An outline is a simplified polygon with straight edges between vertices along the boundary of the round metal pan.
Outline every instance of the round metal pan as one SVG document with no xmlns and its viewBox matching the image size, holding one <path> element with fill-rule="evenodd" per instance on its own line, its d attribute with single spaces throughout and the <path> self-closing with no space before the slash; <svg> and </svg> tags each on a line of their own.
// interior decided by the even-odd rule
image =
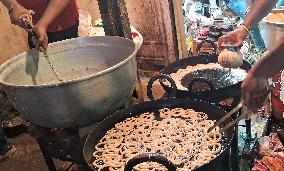
<svg viewBox="0 0 284 171">
<path fill-rule="evenodd" d="M 201 92 L 194 92 L 191 90 L 182 90 L 178 89 L 176 97 L 183 97 L 185 98 L 196 97 L 196 93 L 198 98 L 202 100 L 217 101 L 223 100 L 229 97 L 231 97 L 240 93 L 240 88 L 241 82 L 239 82 L 235 84 L 226 84 L 228 85 L 217 89 L 200 91 Z M 171 64 L 167 67 L 166 67 L 159 73 L 169 75 L 176 72 L 180 69 L 186 68 L 188 66 L 194 66 L 198 64 L 202 64 L 215 63 L 217 62 L 217 56 L 202 56 L 198 57 L 194 57 L 183 59 L 177 62 Z M 243 66 L 241 66 L 241 69 L 243 69 L 247 71 L 251 68 L 251 65 L 246 61 L 245 60 Z M 169 86 L 166 85 L 162 83 L 163 89 L 164 87 L 167 92 L 170 92 Z M 210 83 L 209 78 L 203 77 L 203 79 L 208 80 Z M 225 73 L 219 73 L 223 75 Z M 188 85 L 190 85 L 190 82 L 188 82 Z M 200 81 L 204 81 L 202 80 L 197 80 Z"/>
<path fill-rule="evenodd" d="M 93 154 L 95 147 L 99 142 L 103 138 L 107 131 L 113 128 L 115 124 L 123 121 L 128 118 L 138 116 L 146 112 L 154 112 L 158 118 L 159 113 L 158 110 L 165 108 L 176 108 L 193 109 L 208 114 L 209 119 L 214 120 L 218 120 L 227 113 L 224 110 L 206 102 L 201 101 L 197 100 L 187 99 L 180 99 L 171 98 L 167 99 L 163 99 L 142 103 L 123 110 L 118 111 L 107 118 L 98 125 L 89 135 L 85 143 L 84 149 L 83 151 L 85 160 L 88 164 L 91 170 L 96 170 L 92 165 L 93 160 Z M 209 170 L 220 171 L 220 169 L 224 168 L 224 161 L 228 163 L 228 159 L 229 147 L 231 143 L 234 133 L 234 128 L 232 127 L 226 131 L 223 135 L 222 142 L 223 150 L 210 162 L 194 170 L 197 171 L 207 171 Z M 166 166 L 170 170 L 174 170 L 177 168 L 169 160 L 162 156 L 158 154 L 144 154 L 131 159 L 126 165 L 125 170 L 131 170 L 136 164 L 147 161 L 153 161 L 158 162 Z M 161 77 L 152 77 L 151 84 L 155 80 Z M 229 120 L 223 124 L 225 124 L 231 121 Z"/>
<path fill-rule="evenodd" d="M 186 81 L 181 84 L 187 84 L 188 90 L 184 90 L 178 89 L 176 93 L 176 97 L 183 98 L 190 98 L 203 100 L 212 103 L 218 103 L 229 98 L 236 97 L 240 98 L 241 94 L 241 90 L 240 88 L 242 81 L 232 84 L 228 83 L 224 85 L 227 85 L 216 89 L 215 85 L 219 83 L 210 82 L 210 78 L 201 77 L 197 78 L 191 79 L 191 83 L 188 78 L 185 78 Z M 218 56 L 214 53 L 212 54 L 200 54 L 199 56 L 193 57 L 188 58 L 180 60 L 171 64 L 160 71 L 161 74 L 169 75 L 176 72 L 180 69 L 184 69 L 188 66 L 194 66 L 198 64 L 218 63 Z M 192 87 L 196 82 L 203 82 L 204 88 L 200 87 L 198 88 L 203 90 L 201 91 L 194 91 Z M 240 68 L 247 71 L 251 69 L 251 64 L 244 60 L 243 64 Z M 171 88 L 167 85 L 164 84 L 161 79 L 160 83 L 166 92 L 170 92 Z M 227 73 L 221 72 L 219 73 L 221 74 L 220 78 Z M 238 104 L 238 102 L 235 103 Z"/>
</svg>

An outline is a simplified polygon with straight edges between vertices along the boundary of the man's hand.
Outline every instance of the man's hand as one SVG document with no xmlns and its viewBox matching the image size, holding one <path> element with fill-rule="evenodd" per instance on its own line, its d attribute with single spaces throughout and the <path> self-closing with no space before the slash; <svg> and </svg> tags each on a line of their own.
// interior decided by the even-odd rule
<svg viewBox="0 0 284 171">
<path fill-rule="evenodd" d="M 34 26 L 34 31 L 37 36 L 37 38 L 34 38 L 34 43 L 35 47 L 41 51 L 43 51 L 47 49 L 48 45 L 48 38 L 46 30 L 46 27 L 42 26 L 39 22 L 38 24 Z M 42 49 L 43 48 L 45 49 Z"/>
<path fill-rule="evenodd" d="M 243 27 L 239 27 L 239 28 L 231 32 L 230 33 L 219 38 L 218 43 L 218 47 L 220 48 L 223 44 L 227 44 L 236 45 L 240 47 L 242 46 L 243 42 L 246 38 L 248 33 L 247 32 Z"/>
<path fill-rule="evenodd" d="M 21 6 L 19 6 L 15 7 L 12 11 L 11 9 L 10 16 L 11 23 L 19 26 L 23 28 L 24 28 L 24 26 L 21 20 L 21 18 L 24 18 L 28 20 L 31 20 L 32 14 L 33 14 L 31 10 L 28 10 Z"/>
<path fill-rule="evenodd" d="M 251 72 L 250 71 L 247 77 L 243 82 L 241 86 L 243 95 L 244 105 L 250 110 L 256 111 L 263 106 L 263 104 L 267 98 L 268 96 L 267 88 L 269 84 L 267 79 L 261 77 L 257 77 Z"/>
<path fill-rule="evenodd" d="M 37 24 L 35 25 L 34 30 L 35 31 L 37 35 L 37 39 L 35 45 L 38 50 L 42 51 L 44 50 L 40 47 L 42 46 L 46 51 L 48 44 L 48 39 L 46 31 L 48 27 L 64 10 L 68 5 L 70 2 L 70 0 L 50 0 L 48 5 L 44 13 L 41 17 Z"/>
</svg>

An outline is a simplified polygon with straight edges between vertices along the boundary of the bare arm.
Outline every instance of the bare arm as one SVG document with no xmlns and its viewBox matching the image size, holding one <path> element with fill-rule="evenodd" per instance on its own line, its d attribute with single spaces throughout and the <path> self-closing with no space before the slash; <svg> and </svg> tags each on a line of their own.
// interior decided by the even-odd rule
<svg viewBox="0 0 284 171">
<path fill-rule="evenodd" d="M 35 45 L 38 50 L 40 46 L 43 46 L 46 50 L 48 43 L 48 39 L 46 31 L 48 27 L 64 10 L 68 5 L 70 1 L 71 0 L 50 0 L 50 1 L 44 13 L 41 18 L 36 25 L 35 24 L 34 30 L 38 36 L 36 42 L 35 40 Z M 18 0 L 0 0 L 5 6 L 9 9 L 11 13 L 10 14 L 11 22 L 22 27 L 21 22 L 19 18 L 22 16 L 30 15 L 28 10 L 27 10 L 20 5 L 17 1 Z M 11 8 L 12 6 L 14 10 L 10 10 Z"/>
<path fill-rule="evenodd" d="M 18 0 L 1 0 L 1 1 L 7 9 L 11 9 L 9 8 L 13 5 L 11 4 L 20 4 L 16 1 Z"/>
<path fill-rule="evenodd" d="M 283 55 L 284 57 L 284 39 L 282 38 L 283 39 L 279 41 L 277 46 L 271 51 L 266 54 L 265 55 L 261 60 L 257 62 L 249 72 L 246 78 L 243 82 L 242 84 L 242 88 L 244 103 L 248 108 L 254 110 L 258 109 L 262 106 L 266 99 L 268 94 L 266 90 L 268 86 L 268 78 L 280 71 L 284 68 Z"/>
<path fill-rule="evenodd" d="M 270 77 L 276 73 L 284 69 L 284 37 L 282 37 L 279 42 L 277 46 L 266 54 L 261 60 L 254 65 L 251 71 L 255 77 L 269 78 Z"/>
<path fill-rule="evenodd" d="M 66 8 L 70 1 L 71 0 L 50 0 L 50 1 L 47 8 L 41 18 L 39 22 L 39 26 L 44 27 L 46 30 L 47 28 L 61 13 Z M 16 1 L 18 0 L 0 0 L 6 7 L 7 9 L 11 9 L 11 7 L 17 8 L 17 7 L 21 5 Z"/>
<path fill-rule="evenodd" d="M 48 43 L 48 39 L 47 34 L 46 32 L 48 27 L 64 10 L 68 5 L 70 1 L 71 0 L 50 0 L 50 1 L 44 13 L 41 18 L 35 26 L 34 29 L 38 37 L 35 44 L 35 46 L 38 50 L 42 46 L 45 48 L 43 49 L 47 49 Z"/>
<path fill-rule="evenodd" d="M 253 26 L 257 23 L 261 21 L 275 6 L 278 1 L 279 0 L 257 0 L 254 4 L 252 9 L 251 9 L 247 15 L 243 24 L 248 27 L 252 27 Z"/>
<path fill-rule="evenodd" d="M 250 3 L 252 6 L 252 8 L 248 13 L 243 23 L 244 26 L 248 28 L 251 27 L 252 27 L 258 23 L 260 21 L 271 11 L 278 1 L 279 0 L 257 0 L 253 5 Z M 243 27 L 239 27 L 239 28 L 228 34 L 221 37 L 218 41 L 218 45 L 220 46 L 224 43 L 225 44 L 229 43 L 239 45 L 237 46 L 241 46 L 243 42 L 246 38 L 248 34 L 247 30 Z M 249 3 L 250 0 L 248 0 Z"/>
<path fill-rule="evenodd" d="M 17 2 L 17 0 L 0 0 L 9 11 L 9 12 L 11 23 L 19 26 L 23 28 L 24 28 L 24 26 L 20 19 L 20 18 L 24 18 L 28 19 L 28 20 L 32 18 L 32 11 L 26 9 Z"/>
<path fill-rule="evenodd" d="M 68 5 L 70 1 L 71 0 L 50 0 L 49 4 L 41 18 L 38 23 L 38 25 L 40 25 L 45 28 L 46 28 L 61 14 Z"/>
</svg>

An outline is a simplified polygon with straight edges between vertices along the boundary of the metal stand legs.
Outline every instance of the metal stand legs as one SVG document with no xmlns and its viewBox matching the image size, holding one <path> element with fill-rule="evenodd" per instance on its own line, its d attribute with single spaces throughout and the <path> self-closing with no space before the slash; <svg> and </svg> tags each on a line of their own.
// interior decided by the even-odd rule
<svg viewBox="0 0 284 171">
<path fill-rule="evenodd" d="M 56 167 L 55 166 L 52 158 L 45 149 L 44 146 L 41 141 L 40 139 L 41 138 L 37 139 L 37 141 L 43 156 L 46 163 L 49 171 L 56 171 Z"/>
</svg>

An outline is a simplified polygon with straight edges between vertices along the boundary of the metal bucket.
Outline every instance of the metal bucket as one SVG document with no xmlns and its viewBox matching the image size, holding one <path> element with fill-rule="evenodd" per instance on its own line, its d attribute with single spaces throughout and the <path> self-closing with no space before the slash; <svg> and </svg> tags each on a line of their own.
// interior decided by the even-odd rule
<svg viewBox="0 0 284 171">
<path fill-rule="evenodd" d="M 263 27 L 262 32 L 263 39 L 265 43 L 267 49 L 271 50 L 272 48 L 276 46 L 278 41 L 282 38 L 284 37 L 284 20 L 282 21 L 279 17 L 277 21 L 274 21 L 273 17 L 277 17 L 277 15 L 284 15 L 284 14 L 278 13 L 270 13 L 268 16 L 263 19 L 262 24 Z"/>
<path fill-rule="evenodd" d="M 67 40 L 50 44 L 47 52 L 52 63 L 58 74 L 64 81 L 60 83 L 56 78 L 43 54 L 34 50 L 23 53 L 9 60 L 0 67 L 0 83 L 7 95 L 24 119 L 38 125 L 51 128 L 84 126 L 102 120 L 108 115 L 115 111 L 126 104 L 130 98 L 134 89 L 137 76 L 136 50 L 135 45 L 132 41 L 123 38 L 106 36 L 94 37 L 79 38 Z"/>
</svg>

